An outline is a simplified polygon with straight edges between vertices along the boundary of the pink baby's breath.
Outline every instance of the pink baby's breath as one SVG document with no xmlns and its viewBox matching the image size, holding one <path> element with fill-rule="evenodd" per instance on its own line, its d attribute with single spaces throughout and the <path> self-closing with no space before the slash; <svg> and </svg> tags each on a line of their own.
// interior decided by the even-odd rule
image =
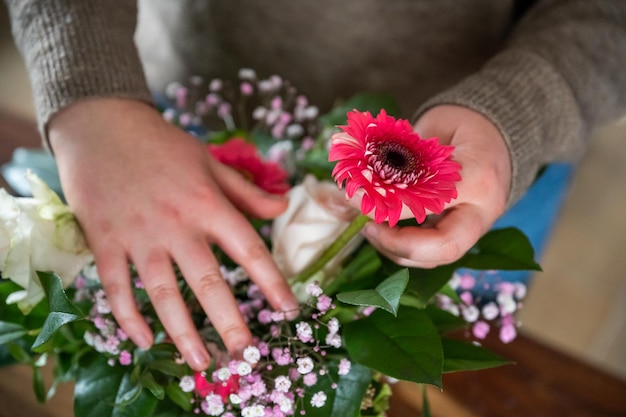
<svg viewBox="0 0 626 417">
<path fill-rule="evenodd" d="M 490 327 L 488 323 L 484 321 L 480 320 L 482 321 L 478 321 L 473 325 L 472 330 L 473 335 L 478 339 L 484 339 L 487 335 L 489 333 Z"/>
<path fill-rule="evenodd" d="M 375 119 L 369 112 L 360 112 L 356 110 L 348 113 L 348 126 L 340 126 L 342 132 L 333 135 L 328 161 L 338 161 L 332 173 L 336 182 L 345 189 L 347 197 L 352 198 L 358 190 L 362 190 L 361 210 L 365 215 L 374 211 L 374 218 L 377 223 L 388 221 L 392 227 L 399 221 L 403 206 L 408 207 L 419 223 L 423 222 L 428 211 L 438 214 L 442 212 L 446 203 L 457 197 L 455 182 L 461 179 L 459 172 L 461 166 L 450 158 L 455 147 L 440 145 L 436 138 L 422 140 L 408 121 L 388 116 L 383 109 Z"/>
<path fill-rule="evenodd" d="M 317 374 L 316 374 L 312 372 L 307 374 L 303 376 L 303 383 L 307 386 L 312 386 L 316 384 L 317 382 Z"/>
<path fill-rule="evenodd" d="M 351 367 L 351 363 L 348 359 L 344 358 L 342 358 L 339 363 L 338 374 L 341 375 L 347 375 L 350 371 Z"/>
<path fill-rule="evenodd" d="M 119 357 L 119 361 L 121 365 L 126 366 L 130 365 L 132 362 L 132 354 L 126 350 L 122 350 L 124 351 L 121 351 Z"/>
<path fill-rule="evenodd" d="M 312 396 L 311 401 L 311 405 L 315 407 L 320 408 L 324 406 L 326 402 L 327 398 L 326 394 L 322 391 L 319 391 Z"/>
<path fill-rule="evenodd" d="M 326 312 L 332 305 L 332 299 L 329 297 L 325 295 L 321 295 L 318 299 L 316 308 L 322 313 Z"/>
</svg>

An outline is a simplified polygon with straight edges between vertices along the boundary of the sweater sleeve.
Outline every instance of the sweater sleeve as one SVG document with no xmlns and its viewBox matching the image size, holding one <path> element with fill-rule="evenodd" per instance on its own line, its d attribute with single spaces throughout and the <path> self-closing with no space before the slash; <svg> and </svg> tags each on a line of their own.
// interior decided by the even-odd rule
<svg viewBox="0 0 626 417">
<path fill-rule="evenodd" d="M 40 130 L 45 136 L 45 127 L 51 116 L 67 105 L 86 97 L 119 97 L 152 102 L 133 38 L 137 19 L 137 7 L 135 2 L 127 0 L 5 0 L 9 9 L 14 39 L 24 58 L 33 88 L 35 105 Z"/>
<path fill-rule="evenodd" d="M 512 181 L 508 204 L 511 205 L 521 197 L 534 180 L 540 167 L 548 162 L 574 160 L 582 154 L 593 129 L 624 114 L 626 107 L 626 2 L 607 0 L 538 1 L 512 31 L 505 47 L 480 70 L 450 89 L 430 99 L 418 110 L 417 117 L 438 104 L 456 104 L 471 108 L 485 115 L 498 127 L 506 141 L 512 158 Z"/>
</svg>

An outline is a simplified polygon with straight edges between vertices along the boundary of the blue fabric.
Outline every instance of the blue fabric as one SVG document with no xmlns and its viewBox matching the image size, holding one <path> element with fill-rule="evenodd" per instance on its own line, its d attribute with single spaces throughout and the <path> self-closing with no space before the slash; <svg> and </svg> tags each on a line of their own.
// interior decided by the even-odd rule
<svg viewBox="0 0 626 417">
<path fill-rule="evenodd" d="M 573 164 L 555 163 L 547 167 L 542 174 L 523 197 L 512 207 L 494 224 L 493 228 L 498 229 L 508 227 L 515 227 L 521 230 L 529 239 L 535 251 L 536 258 L 539 262 L 549 238 L 568 189 L 575 168 Z M 481 271 L 470 271 L 463 269 L 461 273 L 470 273 L 478 278 L 482 284 L 487 284 L 492 289 L 495 282 L 520 282 L 528 285 L 534 273 L 530 271 L 499 271 L 495 273 L 485 273 Z"/>
</svg>

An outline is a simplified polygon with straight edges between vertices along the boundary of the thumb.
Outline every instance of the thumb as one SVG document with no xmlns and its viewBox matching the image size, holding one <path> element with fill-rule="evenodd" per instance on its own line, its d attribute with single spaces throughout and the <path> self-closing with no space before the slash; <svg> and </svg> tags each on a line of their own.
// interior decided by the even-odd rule
<svg viewBox="0 0 626 417">
<path fill-rule="evenodd" d="M 414 129 L 421 137 L 425 139 L 433 137 L 438 137 L 441 144 L 448 144 L 456 131 L 458 123 L 462 118 L 458 116 L 459 109 L 463 110 L 460 106 L 448 105 L 439 105 L 428 110 L 420 117 L 414 125 Z"/>
<path fill-rule="evenodd" d="M 288 198 L 285 196 L 268 193 L 258 187 L 234 169 L 210 158 L 209 168 L 213 178 L 224 194 L 238 209 L 254 217 L 266 219 L 273 218 L 285 211 L 288 205 Z"/>
</svg>

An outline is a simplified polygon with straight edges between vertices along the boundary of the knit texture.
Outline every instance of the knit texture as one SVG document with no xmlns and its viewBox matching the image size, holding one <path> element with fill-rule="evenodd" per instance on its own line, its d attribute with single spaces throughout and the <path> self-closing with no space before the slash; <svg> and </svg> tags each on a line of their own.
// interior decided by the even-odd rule
<svg viewBox="0 0 626 417">
<path fill-rule="evenodd" d="M 483 0 L 479 7 L 474 0 L 401 1 L 395 0 L 275 0 L 271 3 L 247 0 L 140 0 L 140 28 L 135 35 L 137 7 L 129 0 L 6 0 L 11 13 L 14 35 L 28 66 L 33 85 L 39 122 L 42 128 L 58 110 L 84 97 L 112 96 L 151 101 L 147 84 L 159 91 L 170 81 L 184 80 L 189 75 L 232 77 L 239 67 L 253 67 L 262 77 L 275 73 L 285 76 L 324 111 L 337 99 L 361 91 L 389 92 L 399 100 L 402 117 L 418 116 L 438 104 L 457 104 L 476 110 L 492 120 L 505 138 L 512 160 L 511 206 L 530 186 L 542 165 L 556 160 L 575 160 L 584 150 L 592 129 L 626 112 L 626 1 L 602 0 L 537 0 L 520 21 L 513 21 L 514 0 Z M 137 39 L 140 59 L 132 35 Z"/>
<path fill-rule="evenodd" d="M 64 0 L 60 1 L 36 0 L 7 0 L 11 17 L 14 37 L 28 67 L 34 94 L 34 99 L 40 130 L 45 136 L 45 125 L 53 115 L 61 109 L 83 98 L 113 96 L 140 100 L 151 103 L 152 99 L 145 80 L 136 48 L 132 41 L 137 13 L 136 5 L 131 1 Z"/>
<path fill-rule="evenodd" d="M 573 161 L 582 155 L 593 129 L 624 114 L 626 106 L 626 72 L 623 68 L 626 63 L 626 2 L 572 0 L 561 2 L 543 2 L 533 9 L 516 28 L 505 49 L 489 61 L 482 69 L 451 88 L 428 100 L 416 113 L 416 118 L 432 107 L 443 104 L 462 105 L 482 113 L 498 127 L 509 147 L 512 165 L 512 180 L 508 205 L 515 203 L 534 181 L 540 167 L 553 161 Z"/>
</svg>

